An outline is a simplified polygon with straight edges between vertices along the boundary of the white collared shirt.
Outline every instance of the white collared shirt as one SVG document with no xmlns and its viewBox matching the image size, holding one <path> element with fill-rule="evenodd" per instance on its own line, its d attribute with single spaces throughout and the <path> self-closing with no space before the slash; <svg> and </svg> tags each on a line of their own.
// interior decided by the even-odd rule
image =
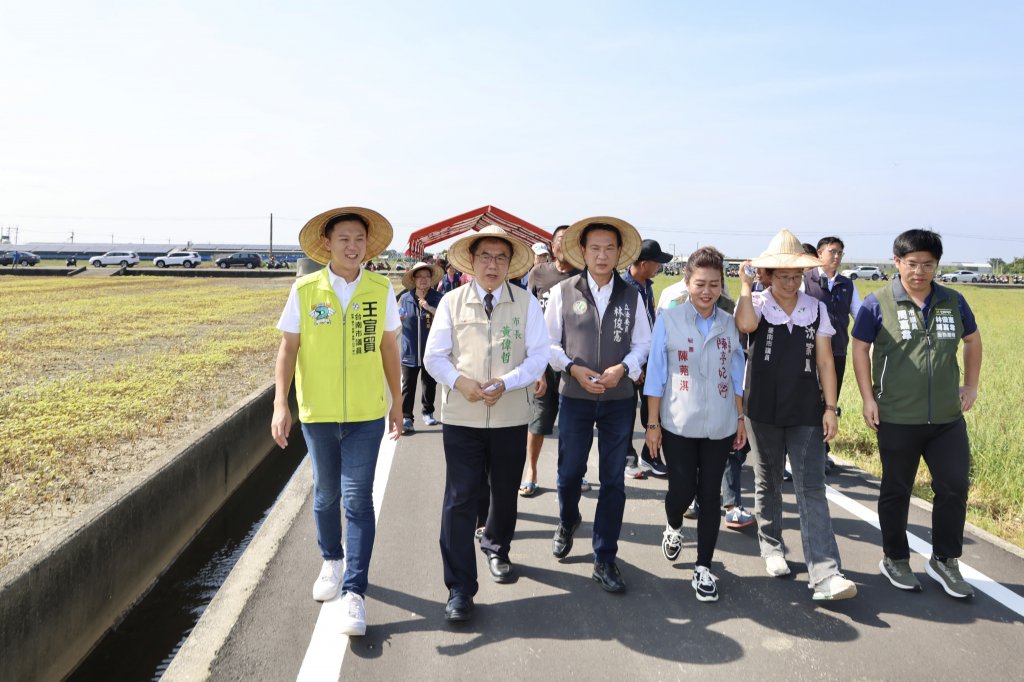
<svg viewBox="0 0 1024 682">
<path fill-rule="evenodd" d="M 650 352 L 651 334 L 651 327 L 640 292 L 630 287 L 636 293 L 635 316 L 631 337 L 630 349 L 623 361 L 629 369 L 628 376 L 634 381 L 638 378 Z M 555 371 L 563 371 L 570 359 L 561 345 L 562 331 L 562 297 L 560 284 L 552 287 L 545 312 L 545 321 L 551 345 L 551 355 L 549 363 Z M 587 271 L 587 280 L 601 320 L 609 302 L 613 287 L 613 279 L 606 285 L 600 288 Z M 606 368 L 589 368 L 602 373 Z"/>
<path fill-rule="evenodd" d="M 855 319 L 862 305 L 861 299 L 855 283 L 852 288 L 852 296 L 850 310 L 850 318 Z M 834 287 L 836 276 L 839 274 L 837 269 L 836 275 L 829 277 L 821 267 L 817 267 L 817 272 L 819 280 L 822 276 L 826 277 L 828 290 L 831 291 Z"/>
<path fill-rule="evenodd" d="M 287 300 L 277 325 L 278 330 L 290 333 L 300 333 L 301 327 L 301 314 L 296 282 L 292 286 Z M 343 278 L 335 274 L 331 268 L 327 266 L 329 280 L 339 300 L 342 312 L 346 310 L 362 276 L 363 268 L 359 268 L 359 274 L 352 282 L 348 282 Z M 401 326 L 401 320 L 393 287 L 389 281 L 384 323 L 384 330 L 388 332 L 394 331 Z"/>
<path fill-rule="evenodd" d="M 544 324 L 544 313 L 535 297 L 517 287 L 514 294 L 530 296 L 525 327 L 526 356 L 521 364 L 499 377 L 505 384 L 505 391 L 512 391 L 530 385 L 542 375 L 547 364 L 550 344 Z M 454 387 L 457 380 L 461 375 L 450 359 L 452 347 L 452 315 L 449 307 L 450 295 L 445 295 L 438 304 L 431 326 L 423 356 L 423 365 L 434 379 L 445 386 Z M 504 283 L 492 292 L 495 306 L 500 301 L 506 286 L 515 286 Z M 488 292 L 474 280 L 470 285 L 475 287 L 481 302 Z"/>
</svg>

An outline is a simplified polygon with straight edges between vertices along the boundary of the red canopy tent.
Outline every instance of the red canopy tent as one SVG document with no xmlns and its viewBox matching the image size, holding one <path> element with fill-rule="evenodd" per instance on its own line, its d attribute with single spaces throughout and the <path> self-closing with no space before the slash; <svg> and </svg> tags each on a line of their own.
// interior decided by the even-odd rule
<svg viewBox="0 0 1024 682">
<path fill-rule="evenodd" d="M 496 225 L 529 244 L 539 241 L 550 242 L 552 234 L 496 207 L 488 205 L 461 214 L 415 231 L 410 235 L 406 256 L 421 257 L 427 246 L 450 238 L 471 229 L 478 231 L 490 225 Z"/>
</svg>

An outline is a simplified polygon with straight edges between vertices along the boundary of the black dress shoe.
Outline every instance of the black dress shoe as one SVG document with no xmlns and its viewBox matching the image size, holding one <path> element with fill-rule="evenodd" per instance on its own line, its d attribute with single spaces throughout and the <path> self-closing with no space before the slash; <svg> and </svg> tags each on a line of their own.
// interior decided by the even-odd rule
<svg viewBox="0 0 1024 682">
<path fill-rule="evenodd" d="M 472 597 L 463 594 L 458 592 L 452 591 L 445 609 L 445 619 L 450 622 L 465 622 L 472 618 L 474 607 Z"/>
<path fill-rule="evenodd" d="M 609 592 L 617 593 L 625 591 L 626 586 L 621 577 L 619 570 L 614 562 L 605 563 L 603 562 L 595 562 L 592 576 L 593 580 L 599 582 L 602 588 Z"/>
<path fill-rule="evenodd" d="M 515 575 L 511 563 L 507 560 L 494 553 L 488 553 L 488 568 L 493 580 L 498 583 L 509 583 L 514 581 Z"/>
<path fill-rule="evenodd" d="M 573 536 L 582 521 L 580 516 L 572 526 L 568 528 L 559 523 L 556 529 L 552 542 L 552 552 L 555 557 L 560 559 L 565 557 L 571 549 L 573 544 Z"/>
</svg>

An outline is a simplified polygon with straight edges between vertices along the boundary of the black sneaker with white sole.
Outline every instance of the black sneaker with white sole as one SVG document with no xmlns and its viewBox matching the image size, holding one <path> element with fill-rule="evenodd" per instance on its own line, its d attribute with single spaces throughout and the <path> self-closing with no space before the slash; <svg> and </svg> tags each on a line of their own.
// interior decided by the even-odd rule
<svg viewBox="0 0 1024 682">
<path fill-rule="evenodd" d="M 716 580 L 708 568 L 700 565 L 695 567 L 692 579 L 692 585 L 695 591 L 698 601 L 707 602 L 714 602 L 718 600 L 718 593 Z"/>
<path fill-rule="evenodd" d="M 638 464 L 641 469 L 653 476 L 658 477 L 666 477 L 668 473 L 666 465 L 656 458 L 649 456 L 640 455 Z"/>
</svg>

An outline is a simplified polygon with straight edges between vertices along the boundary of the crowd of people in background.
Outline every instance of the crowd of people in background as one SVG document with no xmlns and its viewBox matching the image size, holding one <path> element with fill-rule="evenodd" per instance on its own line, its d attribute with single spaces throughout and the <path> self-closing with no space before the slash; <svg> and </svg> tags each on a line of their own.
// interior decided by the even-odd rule
<svg viewBox="0 0 1024 682">
<path fill-rule="evenodd" d="M 478 589 L 476 552 L 481 551 L 492 581 L 514 582 L 518 573 L 510 558 L 519 501 L 536 495 L 541 444 L 558 429 L 557 516 L 550 552 L 558 561 L 570 556 L 581 521 L 580 496 L 593 487 L 586 477 L 594 433 L 597 437 L 597 504 L 591 526 L 592 577 L 606 592 L 625 593 L 628 583 L 617 562 L 628 479 L 667 478 L 661 552 L 674 565 L 682 554 L 684 518 L 696 519 L 697 547 L 689 580 L 699 602 L 719 600 L 719 579 L 710 571 L 722 521 L 733 530 L 755 525 L 765 573 L 776 578 L 792 572 L 783 538 L 783 481 L 792 479 L 808 582 L 814 601 L 856 597 L 859 587 L 844 575 L 826 497 L 830 445 L 839 430 L 839 398 L 850 354 L 867 424 L 876 433 L 883 471 L 878 507 L 883 540 L 879 571 L 896 589 L 921 590 L 909 562 L 906 528 L 913 481 L 922 456 L 932 475 L 934 552 L 924 569 L 951 597 L 971 597 L 974 591 L 959 571 L 969 480 L 970 452 L 964 415 L 977 399 L 982 353 L 980 332 L 964 296 L 933 281 L 942 255 L 941 238 L 929 230 L 909 230 L 895 238 L 893 260 L 898 274 L 862 300 L 854 282 L 839 273 L 845 242 L 834 235 L 806 245 L 787 229 L 778 232 L 759 256 L 741 264 L 738 298 L 727 295 L 725 256 L 709 245 L 690 253 L 679 281 L 665 287 L 656 304 L 652 280 L 673 257 L 622 219 L 599 215 L 555 228 L 551 241 L 528 244 L 494 225 L 458 239 L 439 262 L 427 257 L 404 272 L 398 297 L 387 278 L 364 266 L 391 242 L 391 226 L 378 212 L 346 207 L 313 217 L 299 235 L 304 252 L 327 267 L 296 281 L 282 315 L 272 434 L 284 447 L 293 421 L 286 399 L 294 375 L 300 420 L 313 463 L 314 517 L 323 566 L 313 588 L 314 600 L 343 599 L 344 635 L 365 634 L 365 595 L 373 543 L 372 475 L 380 440 L 415 433 L 417 386 L 423 424 L 441 427 L 446 480 L 441 509 L 440 555 L 448 594 L 444 618 L 455 623 L 472 619 Z M 740 473 L 750 459 L 754 476 L 753 515 L 741 504 Z M 638 405 L 644 434 L 639 454 L 633 444 Z M 340 521 L 342 507 L 348 523 L 343 551 Z M 402 401 L 386 406 L 385 387 Z M 963 375 L 956 355 L 963 344 Z"/>
</svg>

